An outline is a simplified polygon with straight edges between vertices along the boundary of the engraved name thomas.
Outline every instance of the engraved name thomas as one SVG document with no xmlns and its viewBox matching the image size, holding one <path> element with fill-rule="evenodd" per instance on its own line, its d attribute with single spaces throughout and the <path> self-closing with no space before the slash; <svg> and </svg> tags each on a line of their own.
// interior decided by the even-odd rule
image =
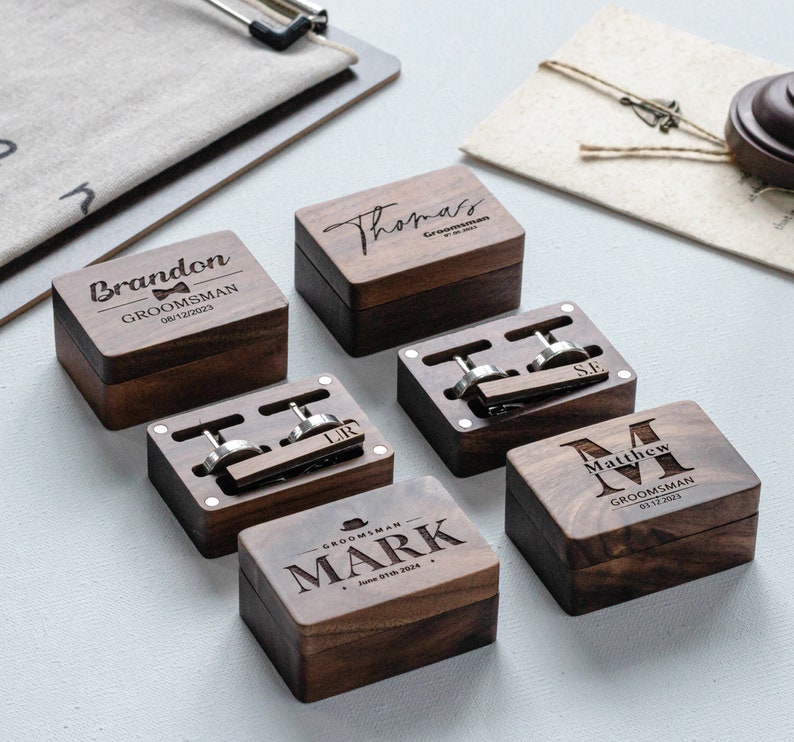
<svg viewBox="0 0 794 742">
<path fill-rule="evenodd" d="M 401 218 L 393 219 L 391 214 L 384 216 L 385 210 L 400 206 L 397 202 L 376 206 L 371 210 L 364 212 L 344 221 L 331 225 L 323 229 L 323 233 L 328 233 L 343 227 L 350 227 L 358 234 L 363 255 L 367 255 L 368 238 L 375 242 L 383 235 L 387 235 L 402 231 L 409 228 L 417 229 L 425 222 L 437 219 L 453 219 L 462 214 L 470 217 L 474 215 L 477 208 L 485 199 L 472 203 L 466 197 L 456 205 L 445 205 L 432 213 L 424 214 L 414 211 L 409 215 Z M 455 229 L 464 225 L 455 225 Z"/>
<path fill-rule="evenodd" d="M 609 476 L 615 474 L 610 480 L 614 485 L 623 484 L 628 480 L 635 485 L 640 486 L 644 485 L 640 462 L 654 462 L 654 471 L 657 480 L 669 479 L 695 469 L 682 465 L 671 451 L 669 444 L 662 441 L 650 425 L 656 418 L 652 418 L 629 425 L 630 449 L 614 453 L 599 445 L 587 437 L 561 445 L 574 448 L 581 455 L 587 473 L 596 477 L 602 486 L 602 491 L 596 497 L 611 496 L 624 491 L 626 487 L 613 486 L 606 481 Z M 662 484 L 652 488 L 615 497 L 610 502 L 615 506 L 622 505 L 694 484 L 694 477 L 685 477 L 672 482 Z"/>
<path fill-rule="evenodd" d="M 168 269 L 154 272 L 146 276 L 137 276 L 111 285 L 103 279 L 92 283 L 89 287 L 91 302 L 106 302 L 122 294 L 123 289 L 133 292 L 167 283 L 209 270 L 227 265 L 231 258 L 220 255 L 216 255 L 203 260 L 196 260 L 186 265 L 185 258 L 179 258 L 176 264 Z"/>
<path fill-rule="evenodd" d="M 312 571 L 296 564 L 284 567 L 294 578 L 299 588 L 299 593 L 304 593 L 359 576 L 357 569 L 364 569 L 370 573 L 389 568 L 409 560 L 416 560 L 445 549 L 441 542 L 451 546 L 456 546 L 467 543 L 442 530 L 445 518 L 435 522 L 435 529 L 432 533 L 428 524 L 415 527 L 409 535 L 398 533 L 374 539 L 368 543 L 338 549 L 315 559 Z"/>
</svg>

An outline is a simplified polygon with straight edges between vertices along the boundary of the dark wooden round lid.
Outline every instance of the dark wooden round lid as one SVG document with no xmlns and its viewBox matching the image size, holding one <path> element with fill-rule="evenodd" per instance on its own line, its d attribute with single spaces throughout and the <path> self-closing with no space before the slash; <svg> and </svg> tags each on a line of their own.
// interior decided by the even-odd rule
<svg viewBox="0 0 794 742">
<path fill-rule="evenodd" d="M 740 166 L 771 184 L 786 188 L 794 188 L 794 73 L 787 73 L 757 80 L 741 89 L 733 98 L 725 130 L 727 143 Z"/>
</svg>

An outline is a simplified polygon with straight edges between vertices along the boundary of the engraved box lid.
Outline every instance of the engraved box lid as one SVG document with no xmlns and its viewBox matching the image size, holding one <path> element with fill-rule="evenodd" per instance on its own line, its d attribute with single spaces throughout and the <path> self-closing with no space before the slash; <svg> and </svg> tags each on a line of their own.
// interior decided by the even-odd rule
<svg viewBox="0 0 794 742">
<path fill-rule="evenodd" d="M 513 449 L 507 456 L 507 491 L 515 498 L 565 565 L 574 570 L 651 548 L 757 514 L 760 490 L 758 477 L 698 405 L 690 401 L 682 401 L 616 418 Z"/>
<path fill-rule="evenodd" d="M 240 571 L 247 578 L 289 643 L 299 647 L 302 654 L 311 654 L 497 596 L 499 560 L 484 538 L 437 480 L 425 477 L 407 480 L 246 529 L 239 534 Z"/>
<path fill-rule="evenodd" d="M 296 243 L 346 305 L 356 311 L 372 307 L 520 263 L 523 259 L 524 229 L 466 166 L 456 165 L 300 209 L 295 214 Z"/>
<path fill-rule="evenodd" d="M 205 358 L 286 332 L 287 322 L 287 299 L 233 231 L 221 231 L 94 265 L 57 277 L 53 282 L 53 302 L 55 314 L 102 381 L 107 384 L 118 383 Z"/>
</svg>

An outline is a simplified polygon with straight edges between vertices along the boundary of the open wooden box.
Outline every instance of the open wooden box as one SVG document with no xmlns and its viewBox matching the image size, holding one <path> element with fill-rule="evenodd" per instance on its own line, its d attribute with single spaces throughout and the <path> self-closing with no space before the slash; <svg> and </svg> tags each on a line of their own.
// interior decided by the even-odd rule
<svg viewBox="0 0 794 742">
<path fill-rule="evenodd" d="M 467 476 L 504 465 L 506 453 L 516 446 L 633 411 L 637 384 L 637 375 L 609 340 L 578 306 L 570 302 L 562 302 L 513 316 L 498 319 L 405 347 L 398 352 L 398 401 L 455 476 Z M 551 341 L 576 342 L 588 355 L 587 360 L 536 372 L 530 362 L 545 349 L 536 336 L 538 332 Z M 469 395 L 458 398 L 453 391 L 463 372 L 453 358 L 467 359 L 472 367 L 498 366 L 507 377 L 477 384 Z"/>
<path fill-rule="evenodd" d="M 231 553 L 237 548 L 237 533 L 250 526 L 388 484 L 393 478 L 394 450 L 339 381 L 327 373 L 267 388 L 153 422 L 147 429 L 148 476 L 201 553 L 209 558 Z M 231 455 L 232 464 L 208 473 L 203 464 L 215 452 L 204 431 L 239 453 L 241 443 L 253 443 L 262 453 L 241 459 Z M 300 423 L 290 407 L 291 402 L 324 421 L 333 414 L 342 424 L 323 425 L 323 432 L 296 441 L 290 440 L 291 431 Z"/>
</svg>

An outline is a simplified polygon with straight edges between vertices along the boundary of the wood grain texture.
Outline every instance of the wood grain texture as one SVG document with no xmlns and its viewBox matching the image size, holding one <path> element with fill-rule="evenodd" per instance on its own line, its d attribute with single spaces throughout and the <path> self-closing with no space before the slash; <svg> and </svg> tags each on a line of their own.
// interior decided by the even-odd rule
<svg viewBox="0 0 794 742">
<path fill-rule="evenodd" d="M 237 547 L 237 535 L 243 528 L 390 483 L 393 475 L 393 450 L 338 380 L 325 374 L 332 381 L 322 386 L 315 377 L 254 392 L 152 423 L 147 430 L 148 473 L 150 479 L 201 553 L 208 558 L 234 552 Z M 224 481 L 224 475 L 202 475 L 197 469 L 211 451 L 210 443 L 200 434 L 203 427 L 222 434 L 225 440 L 240 438 L 271 450 L 289 449 L 281 444 L 299 421 L 287 406 L 288 401 L 307 400 L 312 413 L 332 413 L 344 421 L 356 421 L 366 436 L 361 455 L 277 483 L 245 489 L 237 495 Z M 385 453 L 379 455 L 372 450 L 377 446 L 385 446 Z M 211 497 L 218 499 L 218 505 L 207 505 L 206 500 Z M 167 432 L 157 434 L 155 427 L 165 425 Z"/>
<path fill-rule="evenodd" d="M 289 471 L 296 467 L 318 462 L 324 458 L 351 448 L 361 448 L 365 440 L 365 434 L 359 423 L 351 422 L 317 435 L 291 443 L 283 448 L 268 451 L 227 467 L 227 474 L 235 488 L 240 488 L 252 485 Z"/>
<path fill-rule="evenodd" d="M 475 322 L 516 308 L 520 302 L 522 275 L 522 263 L 511 265 L 435 289 L 414 294 L 405 298 L 357 311 L 350 309 L 339 297 L 310 260 L 296 246 L 295 255 L 295 273 L 296 289 L 312 308 L 348 354 L 354 357 L 360 357 L 468 323 Z"/>
<path fill-rule="evenodd" d="M 513 309 L 520 303 L 524 240 L 524 230 L 466 166 L 457 165 L 304 208 L 295 213 L 295 283 L 298 290 L 349 354 L 357 357 Z"/>
<path fill-rule="evenodd" d="M 108 384 L 118 383 L 223 352 L 235 346 L 251 344 L 286 331 L 288 303 L 281 291 L 233 232 L 225 231 L 205 235 L 88 267 L 53 280 L 54 311 L 97 373 Z"/>
<path fill-rule="evenodd" d="M 226 231 L 203 236 L 91 267 L 59 277 L 53 283 L 56 355 L 106 428 L 118 429 L 283 380 L 287 367 L 288 304 L 286 298 L 234 233 Z"/>
<path fill-rule="evenodd" d="M 220 354 L 144 376 L 115 384 L 107 384 L 102 381 L 57 317 L 54 321 L 56 352 L 59 361 L 104 426 L 112 430 L 122 429 L 158 417 L 213 402 L 219 399 L 243 393 L 251 389 L 269 385 L 285 378 L 287 371 L 287 332 L 257 343 L 241 346 Z M 260 359 L 270 359 L 263 364 Z"/>
<path fill-rule="evenodd" d="M 757 514 L 649 549 L 583 568 L 571 569 L 565 565 L 509 491 L 506 498 L 505 531 L 528 562 L 559 605 L 570 615 L 579 615 L 647 595 L 747 563 L 754 558 L 758 518 Z"/>
<path fill-rule="evenodd" d="M 279 630 L 267 608 L 244 575 L 240 573 L 239 603 L 241 616 L 292 692 L 301 702 L 313 702 L 437 662 L 493 643 L 496 639 L 499 595 L 451 611 L 380 632 L 369 637 L 332 648 L 321 654 L 300 654 L 294 645 L 278 640 Z M 410 646 L 411 652 L 398 650 Z"/>
<path fill-rule="evenodd" d="M 495 640 L 499 560 L 471 522 L 437 481 L 427 477 L 402 482 L 251 528 L 240 534 L 241 614 L 294 693 L 302 700 L 314 700 L 418 667 Z"/>
<path fill-rule="evenodd" d="M 516 376 L 510 376 L 492 381 L 485 381 L 477 386 L 476 391 L 478 398 L 486 405 L 496 405 L 526 401 L 547 396 L 552 393 L 565 392 L 607 379 L 610 371 L 595 359 L 588 361 Z"/>
<path fill-rule="evenodd" d="M 455 476 L 467 476 L 504 465 L 506 453 L 513 447 L 633 411 L 636 391 L 636 373 L 580 308 L 569 302 L 572 311 L 562 311 L 561 303 L 487 323 L 401 349 L 398 355 L 398 401 Z M 593 384 L 530 401 L 489 416 L 480 401 L 451 398 L 451 389 L 463 373 L 452 358 L 457 352 L 466 355 L 474 365 L 494 364 L 518 378 L 546 372 L 530 372 L 529 364 L 544 346 L 532 335 L 536 330 L 551 334 L 553 339 L 573 341 L 589 350 L 594 360 L 610 370 L 609 377 Z M 458 422 L 463 419 L 471 421 L 471 427 L 462 428 Z M 405 350 L 417 351 L 416 358 L 407 358 Z M 628 378 L 620 378 L 619 371 L 628 372 Z"/>
<path fill-rule="evenodd" d="M 295 214 L 296 244 L 326 279 L 335 292 L 350 309 L 358 311 L 523 262 L 524 230 L 466 166 L 457 165 L 299 209 Z"/>
<path fill-rule="evenodd" d="M 752 515 L 758 511 L 760 484 L 757 476 L 697 404 L 685 400 L 618 418 L 513 449 L 508 455 L 507 484 L 566 564 L 576 569 L 646 549 Z"/>
<path fill-rule="evenodd" d="M 507 477 L 506 531 L 565 610 L 574 613 L 584 612 L 642 595 L 741 564 L 753 558 L 760 488 L 760 480 L 696 403 L 684 401 L 633 414 L 523 446 L 508 452 Z"/>
</svg>

